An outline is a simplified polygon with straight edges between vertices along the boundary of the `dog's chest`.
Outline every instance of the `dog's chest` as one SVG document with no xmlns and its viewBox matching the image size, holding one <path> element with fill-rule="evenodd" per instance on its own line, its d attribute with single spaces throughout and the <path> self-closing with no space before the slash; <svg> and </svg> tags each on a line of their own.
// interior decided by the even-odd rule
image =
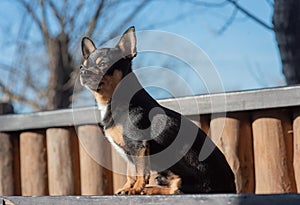
<svg viewBox="0 0 300 205">
<path fill-rule="evenodd" d="M 128 157 L 123 148 L 126 146 L 124 139 L 123 132 L 123 127 L 120 125 L 114 125 L 107 128 L 105 126 L 104 131 L 105 137 L 106 137 L 114 149 L 126 160 L 128 160 Z M 109 108 L 107 106 L 98 104 L 98 108 L 100 112 L 100 117 L 102 122 L 104 118 L 108 113 L 106 112 L 110 112 Z"/>
<path fill-rule="evenodd" d="M 127 155 L 122 147 L 126 146 L 125 145 L 125 144 L 122 133 L 121 134 L 120 130 L 121 132 L 120 127 L 116 126 L 113 128 L 109 128 L 104 131 L 105 135 L 105 136 L 111 144 L 114 149 L 127 161 L 129 160 Z"/>
</svg>

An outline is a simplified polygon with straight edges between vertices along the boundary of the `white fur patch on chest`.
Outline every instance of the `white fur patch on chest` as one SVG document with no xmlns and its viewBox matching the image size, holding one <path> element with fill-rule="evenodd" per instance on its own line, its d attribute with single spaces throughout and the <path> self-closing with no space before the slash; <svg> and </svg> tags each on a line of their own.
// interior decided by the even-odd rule
<svg viewBox="0 0 300 205">
<path fill-rule="evenodd" d="M 112 137 L 104 130 L 105 136 L 108 140 L 112 146 L 121 156 L 123 158 L 127 161 L 129 161 L 127 154 L 124 151 L 119 145 L 115 143 Z M 107 111 L 107 105 L 100 104 L 98 103 L 97 105 L 98 109 L 100 112 L 100 118 L 101 122 L 103 120 L 105 115 Z"/>
<path fill-rule="evenodd" d="M 121 157 L 127 161 L 129 161 L 128 157 L 127 155 L 121 147 L 114 142 L 111 136 L 107 135 L 107 133 L 105 133 L 105 136 L 111 144 L 114 149 L 121 155 Z"/>
<path fill-rule="evenodd" d="M 107 110 L 107 105 L 100 104 L 98 103 L 97 105 L 98 109 L 100 112 L 100 120 L 102 121 L 104 118 L 105 114 Z"/>
</svg>

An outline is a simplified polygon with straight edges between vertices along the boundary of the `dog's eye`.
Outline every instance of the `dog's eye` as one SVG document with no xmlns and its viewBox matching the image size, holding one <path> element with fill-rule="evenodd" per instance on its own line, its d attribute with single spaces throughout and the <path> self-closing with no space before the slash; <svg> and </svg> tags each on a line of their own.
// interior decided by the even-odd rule
<svg viewBox="0 0 300 205">
<path fill-rule="evenodd" d="M 106 65 L 106 63 L 105 62 L 101 62 L 97 65 L 101 67 L 102 67 Z"/>
</svg>

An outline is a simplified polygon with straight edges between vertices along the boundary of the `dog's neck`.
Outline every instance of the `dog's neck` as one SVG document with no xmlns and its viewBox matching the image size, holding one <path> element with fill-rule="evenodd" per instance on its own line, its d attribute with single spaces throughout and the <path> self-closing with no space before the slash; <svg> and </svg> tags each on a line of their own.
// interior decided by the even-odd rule
<svg viewBox="0 0 300 205">
<path fill-rule="evenodd" d="M 119 112 L 119 117 L 128 110 L 130 106 L 135 106 L 136 102 L 136 98 L 137 98 L 136 94 L 141 92 L 144 90 L 142 86 L 138 80 L 135 74 L 133 72 L 123 77 L 127 77 L 124 81 L 122 80 L 117 84 L 115 88 L 111 98 L 104 102 L 100 101 L 97 101 L 97 106 L 100 113 L 100 123 L 104 128 L 104 129 L 114 123 L 114 119 L 112 117 L 112 106 L 115 110 L 117 107 L 117 112 Z M 144 93 L 143 98 L 148 99 L 148 94 L 145 90 Z M 132 102 L 135 102 L 133 105 Z"/>
</svg>

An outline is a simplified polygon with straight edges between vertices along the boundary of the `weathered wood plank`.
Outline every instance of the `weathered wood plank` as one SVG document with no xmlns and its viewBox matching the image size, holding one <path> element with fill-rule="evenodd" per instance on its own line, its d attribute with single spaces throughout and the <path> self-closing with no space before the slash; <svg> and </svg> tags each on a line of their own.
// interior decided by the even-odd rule
<svg viewBox="0 0 300 205">
<path fill-rule="evenodd" d="M 15 158 L 14 155 L 14 135 L 11 133 L 4 133 L 0 132 L 0 195 L 14 195 L 16 189 L 14 177 Z M 1 115 L 5 114 L 9 114 L 13 113 L 13 108 L 11 104 L 7 103 L 0 103 L 0 113 Z"/>
<path fill-rule="evenodd" d="M 288 107 L 293 106 L 298 106 L 300 101 L 300 86 L 289 86 L 291 87 L 270 88 L 266 89 L 254 90 L 231 92 L 224 93 L 210 94 L 198 96 L 187 97 L 172 99 L 160 100 L 159 103 L 169 108 L 174 109 L 185 115 L 203 114 L 218 113 L 240 111 L 254 110 L 270 108 Z M 180 106 L 180 110 L 175 108 L 179 108 Z"/>
<path fill-rule="evenodd" d="M 255 110 L 269 108 L 287 107 L 294 106 L 299 106 L 300 98 L 300 86 L 292 86 L 290 87 L 286 87 L 256 90 L 211 94 L 189 97 L 185 97 L 173 99 L 161 100 L 159 101 L 162 105 L 175 110 L 185 115 L 194 115 L 224 112 Z M 99 113 L 96 107 L 91 107 L 89 108 L 65 109 L 66 110 L 51 111 L 18 115 L 8 115 L 0 116 L 0 131 L 10 131 L 45 128 L 52 127 L 58 127 L 89 124 L 94 124 L 99 122 Z"/>
<path fill-rule="evenodd" d="M 71 133 L 68 128 L 51 128 L 46 130 L 47 144 L 48 173 L 49 189 L 49 195 L 71 195 L 75 194 L 74 187 L 72 157 L 72 150 Z"/>
<path fill-rule="evenodd" d="M 255 165 L 256 189 L 256 193 L 260 194 L 271 193 L 285 193 L 296 192 L 296 188 L 292 164 L 291 154 L 292 150 L 290 147 L 292 146 L 291 133 L 289 133 L 290 127 L 289 117 L 284 110 L 274 112 L 273 110 L 268 111 L 256 112 L 254 117 L 253 128 L 254 153 Z"/>
<path fill-rule="evenodd" d="M 21 177 L 21 188 L 23 196 L 39 196 L 48 194 L 47 172 L 46 153 L 46 138 L 44 132 L 34 131 L 29 132 L 24 132 L 20 134 L 20 155 Z"/>
<path fill-rule="evenodd" d="M 295 179 L 297 188 L 297 192 L 300 193 L 300 111 L 298 110 L 294 112 L 293 130 L 294 137 L 293 148 L 294 152 L 293 155 L 293 163 L 295 175 Z"/>
<path fill-rule="evenodd" d="M 26 114 L 18 114 L 6 115 L 0 116 L 0 131 L 11 131 L 22 130 L 35 129 L 55 127 L 64 127 L 76 125 L 93 124 L 98 122 L 97 115 L 97 107 L 89 107 L 87 108 L 69 109 L 65 109 L 50 111 L 41 112 Z M 80 118 L 77 116 L 81 116 Z"/>
<path fill-rule="evenodd" d="M 72 167 L 74 186 L 74 195 L 81 195 L 81 191 L 80 166 L 80 161 L 79 146 L 79 142 L 77 134 L 75 128 L 71 127 L 73 128 L 70 128 L 71 138 L 71 143 L 72 161 Z"/>
<path fill-rule="evenodd" d="M 14 160 L 14 164 L 13 169 L 14 167 L 14 196 L 20 196 L 21 194 L 21 175 L 20 158 L 20 138 L 19 133 L 13 133 L 12 136 L 13 150 Z"/>
<path fill-rule="evenodd" d="M 254 157 L 253 142 L 252 127 L 251 122 L 250 115 L 245 113 L 239 113 L 238 116 L 239 121 L 240 119 L 239 134 L 240 139 L 239 141 L 239 145 L 238 154 L 240 162 L 239 173 L 240 178 L 237 178 L 237 182 L 241 188 L 241 193 L 253 193 L 255 192 L 255 188 Z"/>
<path fill-rule="evenodd" d="M 11 135 L 6 133 L 0 133 L 0 195 L 14 195 L 14 172 L 13 168 L 14 162 L 13 149 Z"/>
<path fill-rule="evenodd" d="M 111 169 L 111 150 L 110 145 L 108 141 L 104 139 L 102 132 L 98 126 L 94 125 L 87 125 L 78 127 L 78 135 L 80 143 L 80 161 L 81 183 L 81 195 L 107 195 L 113 193 L 112 183 L 112 172 L 108 169 Z"/>
<path fill-rule="evenodd" d="M 114 193 L 119 189 L 123 187 L 127 180 L 126 174 L 127 172 L 127 163 L 113 147 L 112 146 L 111 156 L 112 154 L 112 159 L 113 183 L 113 189 Z"/>
<path fill-rule="evenodd" d="M 243 113 L 237 113 L 233 114 L 230 114 L 225 117 L 223 116 L 218 117 L 218 116 L 213 117 L 211 121 L 211 135 L 212 139 L 217 145 L 221 149 L 225 156 L 235 175 L 237 193 L 254 193 L 254 171 L 253 152 L 252 139 L 251 126 L 249 118 Z"/>
<path fill-rule="evenodd" d="M 152 196 L 79 196 L 68 196 L 60 197 L 56 196 L 48 197 L 4 197 L 4 199 L 10 201 L 16 205 L 30 205 L 35 204 L 44 205 L 55 204 L 66 205 L 70 204 L 75 205 L 83 205 L 81 204 L 90 205 L 118 205 L 122 204 L 159 205 L 171 204 L 176 205 L 213 205 L 217 204 L 246 205 L 286 205 L 284 204 L 293 205 L 298 205 L 300 200 L 300 195 L 293 194 L 275 195 L 277 194 L 269 195 L 215 195 L 194 195 Z M 1 197 L 0 199 L 0 205 L 1 205 Z"/>
</svg>

